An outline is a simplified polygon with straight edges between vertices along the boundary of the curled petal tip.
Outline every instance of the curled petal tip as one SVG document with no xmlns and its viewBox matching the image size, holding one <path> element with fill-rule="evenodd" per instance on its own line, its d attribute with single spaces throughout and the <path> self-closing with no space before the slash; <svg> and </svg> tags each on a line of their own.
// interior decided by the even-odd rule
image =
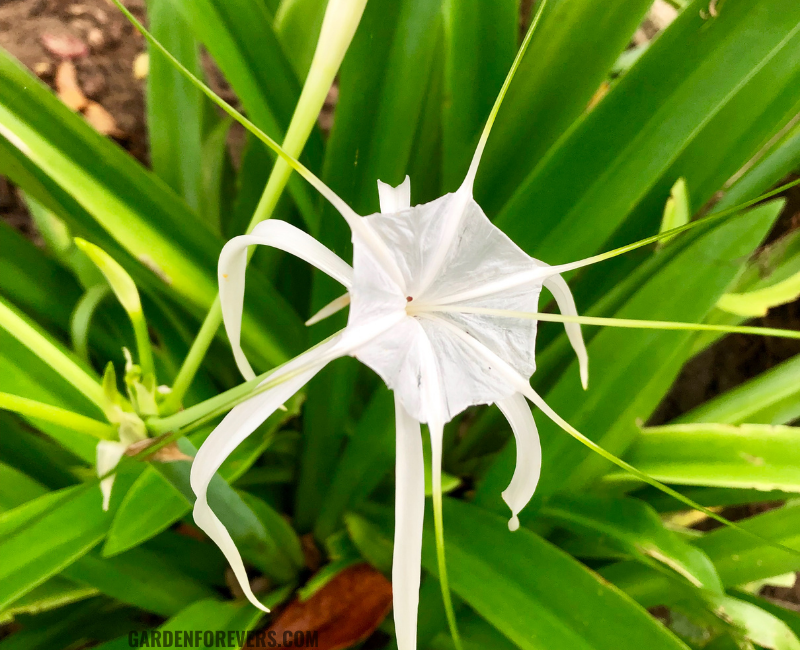
<svg viewBox="0 0 800 650">
<path fill-rule="evenodd" d="M 508 523 L 508 527 L 511 532 L 515 531 L 519 529 L 520 525 L 519 519 L 518 519 L 517 515 L 513 515 L 510 519 Z"/>
</svg>

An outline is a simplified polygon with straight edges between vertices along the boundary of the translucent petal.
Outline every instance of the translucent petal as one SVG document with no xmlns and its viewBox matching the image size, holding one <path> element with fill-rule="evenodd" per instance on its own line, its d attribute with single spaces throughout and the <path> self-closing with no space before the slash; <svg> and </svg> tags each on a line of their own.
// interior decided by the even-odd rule
<svg viewBox="0 0 800 650">
<path fill-rule="evenodd" d="M 353 273 L 352 268 L 340 258 L 308 234 L 288 223 L 276 220 L 269 220 L 261 223 L 256 227 L 251 235 L 243 235 L 230 240 L 224 247 L 220 255 L 218 271 L 221 307 L 226 330 L 237 364 L 243 376 L 247 379 L 253 379 L 255 375 L 240 345 L 242 311 L 245 286 L 245 273 L 247 262 L 247 246 L 260 244 L 280 249 L 290 253 L 317 267 L 349 289 L 352 283 Z"/>
<path fill-rule="evenodd" d="M 424 464 L 420 425 L 407 412 L 396 397 L 396 456 L 395 537 L 392 570 L 392 584 L 395 627 L 397 638 L 398 650 L 415 650 L 421 567 L 421 553 L 425 498 Z"/>
<path fill-rule="evenodd" d="M 124 443 L 104 440 L 99 442 L 96 448 L 96 467 L 98 477 L 102 476 L 117 466 L 127 447 Z M 112 475 L 105 478 L 100 481 L 100 486 L 102 497 L 102 507 L 104 511 L 108 510 L 112 488 L 116 475 Z"/>
<path fill-rule="evenodd" d="M 402 211 L 411 207 L 410 194 L 410 178 L 408 174 L 400 185 L 393 187 L 379 180 L 378 185 L 380 208 L 381 213 L 388 214 Z"/>
<path fill-rule="evenodd" d="M 547 277 L 544 281 L 544 285 L 553 295 L 562 314 L 572 316 L 578 316 L 576 304 L 568 285 L 561 275 L 557 274 Z M 579 323 L 564 323 L 565 329 L 569 340 L 578 358 L 581 382 L 584 389 L 588 389 L 588 355 Z"/>
<path fill-rule="evenodd" d="M 509 529 L 513 531 L 519 528 L 518 514 L 530 500 L 534 493 L 540 477 L 542 458 L 538 433 L 534 419 L 525 397 L 519 393 L 515 393 L 509 397 L 496 402 L 511 425 L 516 441 L 516 465 L 513 477 L 508 487 L 502 494 L 504 500 L 512 511 L 512 517 L 509 522 Z"/>
</svg>

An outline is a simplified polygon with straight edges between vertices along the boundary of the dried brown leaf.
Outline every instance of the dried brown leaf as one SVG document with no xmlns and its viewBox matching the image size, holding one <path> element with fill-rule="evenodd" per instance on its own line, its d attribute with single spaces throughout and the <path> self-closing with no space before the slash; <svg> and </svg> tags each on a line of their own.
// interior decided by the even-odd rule
<svg viewBox="0 0 800 650">
<path fill-rule="evenodd" d="M 119 128 L 115 120 L 111 114 L 97 102 L 89 101 L 85 107 L 84 114 L 87 121 L 101 134 L 119 138 L 125 135 Z"/>
<path fill-rule="evenodd" d="M 347 568 L 332 579 L 309 599 L 304 602 L 295 599 L 280 614 L 268 631 L 275 633 L 278 640 L 282 642 L 284 633 L 292 634 L 298 630 L 318 633 L 318 650 L 336 650 L 349 647 L 365 639 L 378 627 L 390 610 L 392 603 L 391 584 L 382 574 L 364 562 Z"/>
<path fill-rule="evenodd" d="M 82 91 L 78 83 L 76 70 L 74 64 L 69 59 L 59 64 L 55 77 L 55 84 L 58 97 L 73 111 L 79 111 L 85 108 L 89 101 Z"/>
</svg>

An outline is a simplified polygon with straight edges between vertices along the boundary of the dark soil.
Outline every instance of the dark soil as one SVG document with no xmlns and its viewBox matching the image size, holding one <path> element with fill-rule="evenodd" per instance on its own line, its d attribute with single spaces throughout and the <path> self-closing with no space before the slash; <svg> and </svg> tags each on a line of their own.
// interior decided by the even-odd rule
<svg viewBox="0 0 800 650">
<path fill-rule="evenodd" d="M 49 51 L 43 44 L 48 37 L 64 38 L 70 37 L 85 45 L 89 53 L 72 59 L 76 67 L 79 85 L 87 97 L 103 106 L 114 118 L 122 134 L 117 141 L 140 160 L 146 161 L 147 152 L 144 109 L 144 82 L 134 77 L 134 60 L 146 49 L 144 40 L 119 11 L 108 0 L 80 0 L 76 2 L 61 0 L 0 0 L 0 44 L 47 83 L 52 85 L 56 69 L 62 58 Z M 125 4 L 138 16 L 143 16 L 144 0 L 126 0 Z"/>
</svg>

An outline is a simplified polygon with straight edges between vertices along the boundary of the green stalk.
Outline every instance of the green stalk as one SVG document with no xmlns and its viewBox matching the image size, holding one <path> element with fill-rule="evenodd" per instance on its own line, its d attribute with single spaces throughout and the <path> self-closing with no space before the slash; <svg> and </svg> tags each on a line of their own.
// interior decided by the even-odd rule
<svg viewBox="0 0 800 650">
<path fill-rule="evenodd" d="M 57 346 L 43 333 L 0 297 L 0 326 L 31 351 L 102 410 L 105 413 L 109 405 L 100 383 L 95 379 L 64 351 Z"/>
<path fill-rule="evenodd" d="M 294 113 L 275 164 L 246 232 L 250 233 L 259 222 L 270 219 L 297 162 L 288 158 L 296 159 L 302 151 L 311 133 L 346 52 L 358 25 L 367 0 L 331 0 L 327 8 L 313 60 Z M 173 384 L 172 391 L 162 405 L 162 413 L 169 414 L 177 411 L 213 340 L 222 322 L 222 315 L 218 296 L 206 317 Z M 163 51 L 163 47 L 134 20 L 134 25 L 141 30 L 150 41 Z M 130 14 L 117 3 L 130 20 Z M 176 63 L 172 56 L 167 55 L 169 59 Z M 252 249 L 248 256 L 248 262 L 252 255 Z"/>
<path fill-rule="evenodd" d="M 217 295 L 198 332 L 185 358 L 173 383 L 171 391 L 162 404 L 160 409 L 163 414 L 169 415 L 179 410 L 183 399 L 203 361 L 206 353 L 215 337 L 222 320 L 222 314 L 219 295 Z"/>
<path fill-rule="evenodd" d="M 449 585 L 446 566 L 443 515 L 441 476 L 438 481 L 432 477 L 432 495 L 434 518 L 435 539 L 437 558 L 438 574 L 446 617 L 453 642 L 456 650 L 463 650 L 461 641 L 457 626 Z M 432 472 L 437 472 L 437 466 L 434 462 Z M 441 474 L 441 466 L 439 462 L 438 471 Z"/>
<path fill-rule="evenodd" d="M 293 371 L 284 373 L 274 379 L 269 379 L 280 367 L 268 371 L 259 376 L 200 403 L 179 412 L 165 416 L 149 418 L 146 423 L 149 432 L 155 435 L 159 435 L 190 426 L 195 427 L 199 421 L 206 422 L 229 410 L 235 406 L 292 378 L 308 370 L 317 364 L 320 360 L 316 359 L 311 362 L 297 367 Z M 340 330 L 303 353 L 307 354 L 340 334 Z"/>
<path fill-rule="evenodd" d="M 116 429 L 111 425 L 65 409 L 19 396 L 0 392 L 0 409 L 35 418 L 56 424 L 72 430 L 90 435 L 101 440 L 110 440 L 116 436 Z"/>
</svg>

